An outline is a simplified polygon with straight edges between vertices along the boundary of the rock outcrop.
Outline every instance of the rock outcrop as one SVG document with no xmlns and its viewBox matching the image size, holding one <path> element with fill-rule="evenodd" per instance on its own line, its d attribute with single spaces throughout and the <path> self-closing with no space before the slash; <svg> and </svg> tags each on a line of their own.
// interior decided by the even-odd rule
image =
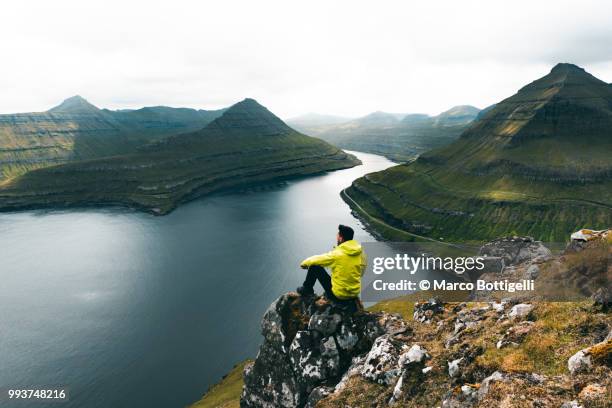
<svg viewBox="0 0 612 408">
<path fill-rule="evenodd" d="M 588 309 L 585 303 L 570 306 L 544 303 L 444 303 L 437 299 L 417 303 L 412 318 L 405 320 L 393 313 L 360 311 L 352 313 L 315 296 L 306 298 L 290 293 L 282 296 L 271 305 L 262 321 L 263 342 L 255 362 L 245 368 L 241 407 L 413 407 L 436 406 L 451 408 L 486 407 L 496 406 L 519 407 L 527 406 L 556 407 L 575 403 L 579 406 L 602 406 L 612 388 L 612 333 L 600 337 L 602 328 L 610 329 L 612 322 L 609 315 Z M 585 343 L 593 345 L 568 355 L 576 345 Z M 563 356 L 568 359 L 565 370 Z M 546 360 L 546 366 L 537 366 Z"/>
<path fill-rule="evenodd" d="M 351 365 L 360 367 L 359 372 L 367 378 L 386 384 L 398 375 L 388 371 L 396 365 L 399 353 L 392 338 L 393 333 L 399 333 L 406 328 L 401 318 L 383 313 L 358 312 L 354 314 L 331 303 L 323 298 L 311 297 L 303 298 L 296 294 L 290 293 L 280 297 L 267 310 L 262 321 L 262 333 L 264 340 L 254 363 L 246 368 L 244 375 L 245 384 L 241 402 L 242 407 L 301 407 L 315 402 L 330 393 L 330 389 L 337 386 Z M 353 359 L 366 353 L 365 360 Z"/>
<path fill-rule="evenodd" d="M 601 300 L 583 297 L 579 302 L 546 302 L 524 298 L 507 298 L 501 301 L 445 302 L 438 298 L 414 302 L 405 298 L 384 302 L 389 309 L 402 311 L 402 315 L 361 310 L 354 313 L 315 296 L 303 298 L 293 292 L 282 296 L 271 305 L 262 321 L 263 342 L 255 362 L 245 368 L 241 407 L 405 407 L 488 408 L 494 406 L 514 407 L 607 406 L 612 388 L 612 319 L 609 308 L 603 307 Z M 583 252 L 554 256 L 533 240 L 513 238 L 496 241 L 484 248 L 499 257 L 507 257 L 516 274 L 525 274 L 529 265 L 539 265 L 543 272 L 537 279 L 550 279 L 550 265 L 579 267 L 583 269 L 599 268 L 599 258 L 607 254 Z"/>
<path fill-rule="evenodd" d="M 479 253 L 480 256 L 493 257 L 503 259 L 503 266 L 512 266 L 520 264 L 526 261 L 537 263 L 549 260 L 552 256 L 552 252 L 546 246 L 530 237 L 509 236 L 497 239 L 487 243 L 482 246 Z"/>
</svg>

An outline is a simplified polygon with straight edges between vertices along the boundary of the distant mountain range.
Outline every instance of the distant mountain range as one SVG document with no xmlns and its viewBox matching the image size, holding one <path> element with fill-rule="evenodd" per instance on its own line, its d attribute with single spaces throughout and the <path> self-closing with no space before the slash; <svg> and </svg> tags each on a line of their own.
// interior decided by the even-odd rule
<svg viewBox="0 0 612 408">
<path fill-rule="evenodd" d="M 436 116 L 431 116 L 424 114 L 410 114 L 375 112 L 360 118 L 348 120 L 341 122 L 339 117 L 332 117 L 326 122 L 327 116 L 309 115 L 288 120 L 289 124 L 302 132 L 316 136 L 342 148 L 379 154 L 399 162 L 409 161 L 428 150 L 446 145 L 455 140 L 479 114 L 480 109 L 467 105 L 454 107 Z"/>
<path fill-rule="evenodd" d="M 141 109 L 115 111 L 97 108 L 78 95 L 45 112 L 10 114 L 0 115 L 0 180 L 20 175 L 32 169 L 79 160 L 133 152 L 140 146 L 163 137 L 197 130 L 202 128 L 222 114 L 224 110 L 207 111 L 183 108 L 157 107 L 146 107 Z"/>
<path fill-rule="evenodd" d="M 391 226 L 413 233 L 437 239 L 453 240 L 487 239 L 514 232 L 548 240 L 564 240 L 569 232 L 581 227 L 606 228 L 612 226 L 612 87 L 573 64 L 557 64 L 549 74 L 525 86 L 514 95 L 489 108 L 453 144 L 423 154 L 413 163 L 396 167 L 358 179 L 347 191 L 351 203 L 356 203 L 372 216 Z"/>
<path fill-rule="evenodd" d="M 5 115 L 4 133 L 0 134 L 3 145 L 13 147 L 2 151 L 20 165 L 19 172 L 9 166 L 5 178 L 0 184 L 0 210 L 49 207 L 120 204 L 164 215 L 182 202 L 214 191 L 350 167 L 360 163 L 356 158 L 325 142 L 297 132 L 253 99 L 246 99 L 222 111 L 201 111 L 161 107 L 127 111 L 100 110 L 77 96 L 66 101 L 56 108 L 41 114 Z M 28 150 L 26 140 L 35 148 Z M 19 149 L 28 151 L 26 156 Z M 15 125 L 17 119 L 23 120 Z"/>
</svg>

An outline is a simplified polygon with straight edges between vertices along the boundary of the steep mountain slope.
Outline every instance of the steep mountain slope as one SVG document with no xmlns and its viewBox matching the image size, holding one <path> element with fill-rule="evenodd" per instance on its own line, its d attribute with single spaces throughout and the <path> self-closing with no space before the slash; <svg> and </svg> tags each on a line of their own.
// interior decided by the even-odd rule
<svg viewBox="0 0 612 408">
<path fill-rule="evenodd" d="M 132 152 L 139 146 L 162 137 L 200 129 L 217 117 L 221 115 L 223 111 L 200 111 L 192 109 L 160 107 L 144 108 L 136 110 L 118 111 L 99 109 L 79 96 L 73 96 L 56 107 L 44 112 L 0 115 L 0 183 L 4 179 L 22 174 L 29 170 L 67 162 Z"/>
<path fill-rule="evenodd" d="M 484 239 L 512 232 L 523 233 L 547 240 L 564 239 L 569 231 L 587 225 L 604 228 L 612 224 L 612 91 L 609 85 L 571 64 L 559 64 L 546 76 L 524 87 L 516 94 L 498 103 L 468 128 L 454 144 L 422 155 L 415 163 L 395 167 L 357 180 L 347 192 L 369 215 L 386 221 L 389 225 L 428 237 L 450 239 Z"/>
<path fill-rule="evenodd" d="M 135 152 L 130 154 L 65 164 L 29 172 L 6 183 L 0 190 L 0 208 L 5 210 L 25 208 L 115 204 L 126 205 L 159 214 L 167 213 L 182 202 L 217 190 L 350 167 L 360 163 L 356 158 L 323 141 L 298 133 L 254 100 L 247 99 L 229 108 L 219 117 L 197 132 L 171 136 L 141 147 Z"/>
<path fill-rule="evenodd" d="M 446 145 L 454 141 L 477 115 L 480 110 L 471 106 L 458 106 L 433 117 L 423 114 L 394 114 L 382 112 L 375 112 L 369 115 L 345 123 L 322 126 L 301 128 L 305 133 L 314 135 L 342 148 L 379 154 L 399 162 L 412 160 L 425 151 Z"/>
</svg>

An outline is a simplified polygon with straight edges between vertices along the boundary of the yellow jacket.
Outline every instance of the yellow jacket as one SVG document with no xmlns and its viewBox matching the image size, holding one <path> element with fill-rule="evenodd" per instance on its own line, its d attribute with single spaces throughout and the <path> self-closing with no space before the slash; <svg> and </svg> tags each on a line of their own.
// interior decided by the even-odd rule
<svg viewBox="0 0 612 408">
<path fill-rule="evenodd" d="M 313 265 L 318 265 L 324 267 L 330 266 L 331 270 L 332 291 L 335 296 L 341 299 L 346 299 L 358 297 L 361 289 L 361 278 L 366 266 L 367 258 L 360 244 L 354 240 L 349 240 L 338 245 L 331 251 L 324 254 L 312 256 L 306 259 L 301 263 L 301 267 L 306 268 Z"/>
</svg>

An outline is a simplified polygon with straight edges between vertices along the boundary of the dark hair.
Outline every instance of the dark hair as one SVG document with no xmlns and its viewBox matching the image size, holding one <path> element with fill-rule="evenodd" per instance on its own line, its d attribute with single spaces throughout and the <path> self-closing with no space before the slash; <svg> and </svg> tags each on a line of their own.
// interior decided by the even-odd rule
<svg viewBox="0 0 612 408">
<path fill-rule="evenodd" d="M 343 240 L 344 241 L 352 240 L 354 235 L 354 230 L 351 228 L 347 226 L 343 225 L 339 225 L 338 228 L 339 233 Z"/>
</svg>

